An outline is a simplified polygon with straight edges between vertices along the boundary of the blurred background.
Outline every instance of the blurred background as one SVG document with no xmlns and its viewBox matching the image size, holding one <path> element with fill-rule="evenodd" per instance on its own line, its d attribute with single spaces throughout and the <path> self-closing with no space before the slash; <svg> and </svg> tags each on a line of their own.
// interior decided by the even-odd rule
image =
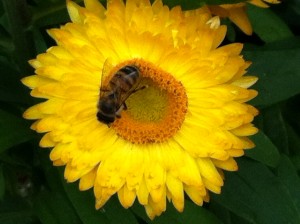
<svg viewBox="0 0 300 224">
<path fill-rule="evenodd" d="M 224 44 L 235 42 L 244 43 L 243 56 L 253 63 L 249 70 L 249 74 L 259 76 L 259 81 L 253 88 L 259 91 L 259 96 L 250 102 L 260 110 L 260 114 L 254 122 L 261 131 L 252 138 L 257 147 L 246 152 L 246 156 L 237 159 L 239 172 L 225 172 L 225 184 L 220 195 L 211 194 L 211 201 L 200 208 L 186 198 L 184 213 L 178 213 L 169 203 L 167 211 L 153 221 L 149 220 L 145 213 L 144 208 L 137 203 L 130 209 L 123 209 L 118 201 L 117 197 L 113 197 L 102 209 L 96 211 L 94 207 L 94 198 L 92 190 L 85 192 L 79 192 L 78 183 L 68 184 L 63 180 L 63 168 L 53 167 L 49 159 L 50 149 L 41 149 L 38 145 L 41 136 L 30 130 L 30 122 L 23 119 L 22 114 L 26 108 L 39 102 L 29 96 L 30 90 L 21 84 L 20 79 L 34 73 L 27 61 L 55 44 L 45 31 L 50 28 L 57 27 L 69 21 L 65 0 L 1 0 L 0 7 L 0 224 L 35 224 L 40 223 L 51 224 L 60 223 L 64 224 L 83 223 L 87 224 L 102 223 L 127 224 L 144 223 L 180 223 L 271 224 L 300 223 L 300 108 L 300 0 L 285 0 L 280 4 L 272 5 L 268 8 L 260 8 L 247 3 L 247 12 L 253 28 L 253 35 L 246 35 L 226 17 L 221 22 L 229 27 Z M 165 0 L 164 3 L 170 6 L 181 5 L 183 9 L 193 9 L 203 4 L 236 3 L 240 0 L 214 0 L 210 1 L 190 0 Z"/>
</svg>

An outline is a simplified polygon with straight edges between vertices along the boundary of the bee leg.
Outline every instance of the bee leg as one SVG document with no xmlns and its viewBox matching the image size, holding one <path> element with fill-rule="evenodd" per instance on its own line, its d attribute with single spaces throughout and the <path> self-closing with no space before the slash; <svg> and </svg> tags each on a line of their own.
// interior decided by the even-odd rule
<svg viewBox="0 0 300 224">
<path fill-rule="evenodd" d="M 125 102 L 123 104 L 123 109 L 126 110 L 127 110 L 127 106 Z"/>
<path fill-rule="evenodd" d="M 118 110 L 115 115 L 117 118 L 121 118 L 121 110 Z"/>
<path fill-rule="evenodd" d="M 133 91 L 131 92 L 134 93 L 140 90 L 144 89 L 148 87 L 148 85 L 143 85 L 145 86 L 142 86 L 138 88 L 137 88 Z"/>
<path fill-rule="evenodd" d="M 121 113 L 125 106 L 124 105 L 123 103 L 120 108 L 119 107 L 118 112 L 117 110 L 115 114 L 117 118 L 120 118 L 121 117 Z M 127 107 L 126 108 L 127 110 Z"/>
</svg>

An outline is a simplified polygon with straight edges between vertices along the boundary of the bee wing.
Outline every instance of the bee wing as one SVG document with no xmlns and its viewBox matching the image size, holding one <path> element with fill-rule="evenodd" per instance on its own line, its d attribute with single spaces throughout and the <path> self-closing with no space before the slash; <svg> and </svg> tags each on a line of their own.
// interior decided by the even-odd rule
<svg viewBox="0 0 300 224">
<path fill-rule="evenodd" d="M 103 64 L 101 77 L 100 86 L 100 98 L 103 96 L 104 92 L 110 91 L 109 90 L 108 83 L 105 83 L 108 81 L 107 77 L 108 77 L 112 68 L 113 68 L 112 61 L 110 58 L 107 58 L 104 62 Z"/>
<path fill-rule="evenodd" d="M 120 102 L 119 108 L 120 107 L 124 104 L 125 104 L 125 102 L 131 94 L 135 93 L 135 92 L 140 90 L 144 88 L 145 88 L 145 86 L 141 86 L 141 80 L 139 80 L 131 90 L 125 93 L 121 94 L 119 94 L 119 101 L 117 102 Z"/>
</svg>

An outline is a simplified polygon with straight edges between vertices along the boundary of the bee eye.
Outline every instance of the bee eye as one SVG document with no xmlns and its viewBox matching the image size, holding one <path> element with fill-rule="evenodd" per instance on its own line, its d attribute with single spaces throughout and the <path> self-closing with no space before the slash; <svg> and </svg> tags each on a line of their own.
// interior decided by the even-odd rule
<svg viewBox="0 0 300 224">
<path fill-rule="evenodd" d="M 114 114 L 116 111 L 116 106 L 114 102 L 108 101 L 110 102 L 104 101 L 102 103 L 101 101 L 100 107 L 102 112 L 106 114 Z"/>
</svg>

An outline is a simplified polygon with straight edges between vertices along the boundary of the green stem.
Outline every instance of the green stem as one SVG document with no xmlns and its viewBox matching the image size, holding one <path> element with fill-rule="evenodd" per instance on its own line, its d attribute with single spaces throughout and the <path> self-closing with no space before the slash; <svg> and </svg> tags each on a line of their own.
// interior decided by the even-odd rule
<svg viewBox="0 0 300 224">
<path fill-rule="evenodd" d="M 13 57 L 16 64 L 19 69 L 22 76 L 27 75 L 33 72 L 28 63 L 28 60 L 34 57 L 35 51 L 33 39 L 30 32 L 28 31 L 28 27 L 30 20 L 30 15 L 27 7 L 26 0 L 2 0 L 5 11 L 7 15 L 9 26 L 10 33 L 13 41 L 14 46 Z"/>
</svg>

